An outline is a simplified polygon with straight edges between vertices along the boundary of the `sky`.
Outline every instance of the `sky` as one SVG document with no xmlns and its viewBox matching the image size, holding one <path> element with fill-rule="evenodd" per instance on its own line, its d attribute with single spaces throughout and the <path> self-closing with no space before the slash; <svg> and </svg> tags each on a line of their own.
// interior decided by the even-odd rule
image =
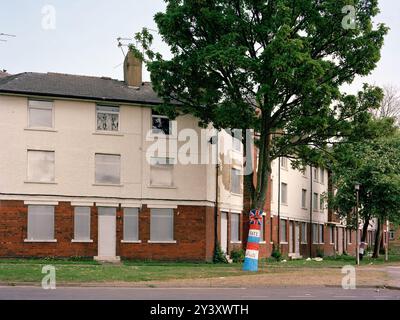
<svg viewBox="0 0 400 320">
<path fill-rule="evenodd" d="M 124 57 L 122 51 L 117 45 L 117 37 L 123 37 L 130 38 L 144 27 L 151 29 L 157 29 L 153 19 L 156 13 L 165 9 L 165 2 L 161 0 L 68 0 L 0 0 L 0 33 L 15 34 L 15 38 L 0 37 L 0 39 L 8 39 L 7 43 L 0 41 L 0 69 L 4 69 L 13 74 L 23 72 L 54 72 L 83 75 L 104 76 L 119 79 L 123 78 L 122 64 Z M 349 93 L 354 93 L 361 88 L 364 82 L 382 86 L 388 84 L 394 85 L 400 88 L 400 63 L 398 63 L 400 54 L 400 0 L 380 0 L 381 13 L 374 22 L 382 22 L 391 28 L 382 51 L 382 58 L 377 67 L 370 76 L 363 78 L 357 78 L 354 83 L 342 89 Z M 155 33 L 153 48 L 168 58 L 170 50 Z M 149 80 L 149 75 L 146 71 L 144 77 L 145 82 Z"/>
</svg>

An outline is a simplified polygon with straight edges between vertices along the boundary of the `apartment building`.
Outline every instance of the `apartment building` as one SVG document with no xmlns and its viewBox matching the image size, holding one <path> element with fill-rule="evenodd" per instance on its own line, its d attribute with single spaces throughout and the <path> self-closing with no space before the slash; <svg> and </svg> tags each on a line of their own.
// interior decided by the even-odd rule
<svg viewBox="0 0 400 320">
<path fill-rule="evenodd" d="M 190 128 L 191 136 L 200 148 L 190 154 L 195 159 L 214 157 L 215 144 L 210 143 L 215 134 L 211 127 L 204 133 L 193 116 L 182 116 L 173 121 L 152 109 L 161 102 L 150 84 L 142 82 L 142 63 L 128 53 L 124 65 L 124 81 L 103 78 L 51 73 L 25 73 L 5 76 L 0 79 L 0 236 L 0 257 L 93 257 L 98 260 L 117 261 L 121 258 L 165 260 L 212 260 L 216 238 L 227 252 L 232 244 L 240 244 L 243 203 L 241 147 L 226 130 L 218 133 L 220 150 L 215 154 L 219 167 L 211 161 L 197 162 L 192 158 L 184 163 L 179 158 L 187 159 L 185 145 L 187 137 L 180 134 Z M 155 155 L 147 156 L 156 142 L 167 147 L 158 149 Z M 223 164 L 224 157 L 231 159 Z"/>
</svg>

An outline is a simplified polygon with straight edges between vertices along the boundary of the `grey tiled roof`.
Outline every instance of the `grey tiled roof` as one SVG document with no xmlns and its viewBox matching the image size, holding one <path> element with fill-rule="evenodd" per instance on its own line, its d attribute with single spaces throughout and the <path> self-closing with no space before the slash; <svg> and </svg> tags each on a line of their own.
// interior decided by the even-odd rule
<svg viewBox="0 0 400 320">
<path fill-rule="evenodd" d="M 73 75 L 54 73 L 33 73 L 29 72 L 4 77 L 0 77 L 0 93 L 22 94 L 39 96 L 60 97 L 106 101 L 115 102 L 153 104 L 160 104 L 162 101 L 153 89 L 150 83 L 144 83 L 138 88 L 129 87 L 125 82 L 109 78 Z"/>
</svg>

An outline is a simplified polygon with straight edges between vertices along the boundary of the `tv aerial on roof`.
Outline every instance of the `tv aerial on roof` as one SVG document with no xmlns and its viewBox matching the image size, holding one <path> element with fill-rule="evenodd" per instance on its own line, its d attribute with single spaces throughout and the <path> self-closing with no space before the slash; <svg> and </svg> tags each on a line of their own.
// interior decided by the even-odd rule
<svg viewBox="0 0 400 320">
<path fill-rule="evenodd" d="M 11 38 L 10 37 L 14 38 L 17 36 L 15 35 L 3 33 L 0 33 L 0 41 L 2 42 L 6 42 L 9 40 L 5 39 L 1 39 L 1 37 L 7 37 Z"/>
</svg>

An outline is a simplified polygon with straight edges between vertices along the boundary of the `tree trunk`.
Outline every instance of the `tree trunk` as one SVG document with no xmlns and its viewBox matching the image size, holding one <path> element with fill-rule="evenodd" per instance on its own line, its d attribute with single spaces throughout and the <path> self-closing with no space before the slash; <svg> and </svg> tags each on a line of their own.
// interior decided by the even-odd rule
<svg viewBox="0 0 400 320">
<path fill-rule="evenodd" d="M 382 236 L 382 222 L 380 218 L 378 220 L 378 226 L 375 239 L 375 243 L 374 247 L 373 258 L 379 258 L 379 254 L 381 242 Z"/>
<path fill-rule="evenodd" d="M 362 233 L 361 242 L 366 242 L 368 231 L 369 224 L 370 220 L 369 216 L 365 221 L 363 226 Z"/>
</svg>

